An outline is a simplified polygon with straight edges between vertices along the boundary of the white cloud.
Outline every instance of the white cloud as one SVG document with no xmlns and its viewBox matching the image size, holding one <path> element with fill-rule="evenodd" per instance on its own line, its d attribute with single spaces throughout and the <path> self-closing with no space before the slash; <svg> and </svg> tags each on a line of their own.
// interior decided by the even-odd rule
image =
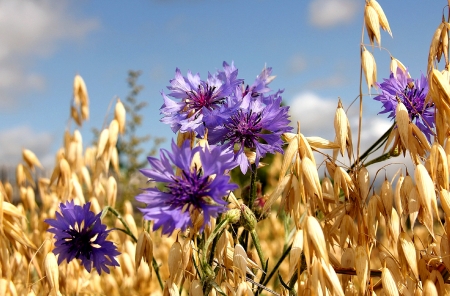
<svg viewBox="0 0 450 296">
<path fill-rule="evenodd" d="M 337 72 L 327 77 L 322 77 L 319 79 L 313 80 L 309 82 L 306 86 L 306 87 L 314 89 L 322 89 L 336 87 L 340 87 L 346 84 L 347 80 L 343 74 Z"/>
<path fill-rule="evenodd" d="M 299 54 L 295 54 L 289 59 L 288 64 L 288 69 L 289 73 L 294 74 L 295 74 L 299 73 L 303 71 L 307 68 L 308 64 L 306 59 L 303 55 Z"/>
<path fill-rule="evenodd" d="M 54 156 L 51 152 L 54 139 L 53 135 L 47 132 L 37 132 L 28 126 L 19 126 L 11 129 L 0 131 L 0 167 L 6 166 L 7 167 L 16 166 L 17 164 L 22 162 L 22 149 L 28 149 L 34 152 L 45 169 L 52 169 L 54 160 Z"/>
<path fill-rule="evenodd" d="M 335 134 L 333 124 L 334 116 L 337 105 L 337 100 L 325 99 L 312 92 L 304 92 L 294 97 L 290 104 L 290 108 L 291 120 L 296 127 L 296 121 L 300 121 L 301 132 L 306 136 L 312 136 L 329 137 Z"/>
<path fill-rule="evenodd" d="M 18 1 L 12 0 L 0 1 L 0 98 L 0 109 L 9 109 L 16 106 L 18 96 L 31 90 L 42 89 L 45 85 L 45 80 L 40 74 L 31 72 L 30 67 L 34 58 L 51 55 L 57 48 L 60 40 L 80 40 L 88 33 L 99 26 L 98 19 L 77 19 L 71 15 L 67 2 L 52 0 L 33 1 L 29 0 Z"/>
<path fill-rule="evenodd" d="M 351 22 L 356 15 L 361 1 L 353 0 L 311 0 L 309 8 L 309 19 L 311 24 L 317 27 L 324 28 L 332 27 L 338 25 Z"/>
</svg>

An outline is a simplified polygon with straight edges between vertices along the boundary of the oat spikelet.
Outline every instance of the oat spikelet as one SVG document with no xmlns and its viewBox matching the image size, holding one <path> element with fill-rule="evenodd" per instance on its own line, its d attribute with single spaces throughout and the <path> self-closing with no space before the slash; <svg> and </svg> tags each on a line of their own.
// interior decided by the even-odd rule
<svg viewBox="0 0 450 296">
<path fill-rule="evenodd" d="M 105 150 L 106 147 L 109 141 L 109 131 L 108 129 L 104 129 L 101 133 L 99 139 L 97 147 L 97 153 L 96 158 L 100 158 Z"/>
<path fill-rule="evenodd" d="M 392 33 L 386 16 L 382 8 L 379 3 L 375 0 L 370 0 L 369 5 L 374 8 L 379 18 L 379 23 L 382 29 L 389 33 L 389 34 L 392 38 Z"/>
<path fill-rule="evenodd" d="M 407 78 L 411 78 L 410 74 L 407 70 L 403 63 L 397 59 L 391 56 L 390 70 L 392 74 L 393 74 L 396 79 L 397 77 L 397 69 L 399 68 L 409 77 Z"/>
<path fill-rule="evenodd" d="M 382 275 L 381 279 L 382 281 L 384 294 L 387 296 L 398 296 L 399 294 L 396 284 L 392 275 L 388 268 L 384 267 L 383 269 L 382 267 Z"/>
<path fill-rule="evenodd" d="M 30 169 L 34 169 L 34 166 L 36 166 L 42 169 L 43 168 L 39 160 L 34 153 L 30 150 L 26 149 L 22 149 L 22 153 L 23 159 L 27 164 L 30 168 Z"/>
<path fill-rule="evenodd" d="M 427 279 L 424 284 L 423 287 L 423 294 L 421 295 L 428 296 L 438 296 L 438 293 L 435 285 L 431 280 Z"/>
<path fill-rule="evenodd" d="M 397 127 L 399 132 L 400 138 L 404 145 L 406 146 L 408 145 L 409 125 L 410 119 L 409 121 L 409 116 L 408 111 L 405 106 L 400 100 L 397 104 L 396 111 L 396 115 Z"/>
<path fill-rule="evenodd" d="M 324 259 L 327 264 L 329 264 L 329 259 L 324 235 L 321 227 L 318 221 L 315 217 L 309 216 L 308 216 L 306 220 L 306 232 L 308 240 L 312 243 L 317 254 L 317 257 L 322 258 Z"/>
<path fill-rule="evenodd" d="M 428 60 L 428 66 L 427 71 L 428 73 L 434 68 L 433 63 L 433 61 L 437 54 L 440 43 L 440 40 L 441 34 L 445 24 L 444 22 L 441 22 L 435 32 L 432 38 L 432 40 L 430 46 Z"/>
<path fill-rule="evenodd" d="M 89 118 L 89 114 L 87 108 L 89 104 L 89 99 L 87 89 L 85 83 L 83 79 L 80 75 L 77 74 L 74 79 L 73 91 L 74 93 L 74 100 L 76 107 L 80 104 L 83 109 L 84 105 L 86 110 L 82 111 L 82 119 L 86 120 L 87 119 Z"/>
<path fill-rule="evenodd" d="M 118 97 L 115 108 L 115 117 L 114 117 L 117 121 L 119 125 L 119 130 L 120 134 L 124 134 L 125 130 L 126 120 L 126 110 L 123 104 Z"/>
<path fill-rule="evenodd" d="M 370 41 L 373 46 L 374 42 L 374 37 L 379 45 L 381 45 L 380 25 L 379 18 L 378 14 L 374 7 L 366 3 L 364 15 L 364 19 L 369 38 Z"/>
<path fill-rule="evenodd" d="M 361 62 L 363 70 L 369 90 L 369 94 L 370 92 L 370 88 L 374 86 L 375 86 L 375 82 L 377 81 L 377 74 L 376 63 L 374 57 L 363 45 L 362 50 Z"/>
<path fill-rule="evenodd" d="M 339 144 L 341 154 L 342 156 L 346 147 L 346 140 L 348 135 L 347 132 L 347 127 L 348 119 L 343 108 L 341 100 L 339 99 L 334 119 L 334 126 L 338 145 Z"/>
<path fill-rule="evenodd" d="M 356 266 L 355 264 L 356 273 L 358 278 L 358 282 L 360 290 L 360 295 L 364 295 L 364 293 L 366 289 L 368 276 L 369 266 L 369 262 L 365 247 L 361 246 L 357 246 L 355 252 L 355 260 Z"/>
<path fill-rule="evenodd" d="M 153 242 L 148 232 L 143 231 L 140 235 L 136 246 L 135 259 L 135 271 L 137 272 L 138 269 L 140 265 L 142 258 L 147 264 L 151 264 L 153 259 Z"/>
<path fill-rule="evenodd" d="M 62 295 L 59 291 L 59 271 L 56 257 L 53 252 L 49 252 L 45 257 L 44 263 L 46 276 L 48 281 L 51 288 L 51 295 Z"/>
<path fill-rule="evenodd" d="M 416 250 L 414 244 L 408 234 L 404 232 L 403 231 L 400 235 L 399 242 L 401 246 L 402 251 L 408 264 L 408 265 L 413 273 L 414 277 L 418 280 L 419 279 L 419 275 L 417 262 L 416 255 Z"/>
</svg>

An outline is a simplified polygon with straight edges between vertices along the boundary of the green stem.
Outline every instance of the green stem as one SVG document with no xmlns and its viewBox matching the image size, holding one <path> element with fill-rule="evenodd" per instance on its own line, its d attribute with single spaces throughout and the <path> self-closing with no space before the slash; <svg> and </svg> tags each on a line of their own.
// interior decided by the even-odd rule
<svg viewBox="0 0 450 296">
<path fill-rule="evenodd" d="M 115 215 L 123 225 L 126 229 L 116 229 L 122 231 L 131 237 L 132 240 L 136 243 L 137 243 L 137 239 L 131 231 L 128 225 L 118 211 L 109 206 L 107 206 L 103 209 L 102 216 L 100 217 L 104 217 L 108 211 Z M 153 258 L 152 263 L 152 265 L 154 269 L 161 289 L 164 290 L 164 286 L 160 275 L 159 268 L 158 264 L 155 258 Z"/>
<path fill-rule="evenodd" d="M 262 284 L 262 285 L 266 286 L 271 279 L 274 275 L 280 266 L 283 260 L 288 256 L 290 252 L 292 247 L 292 243 L 291 243 L 288 248 L 284 251 L 282 255 L 276 264 L 271 272 L 267 277 Z"/>
<path fill-rule="evenodd" d="M 215 250 L 218 240 L 220 237 L 220 233 L 222 233 L 221 231 L 214 239 L 212 243 L 212 245 L 211 249 L 214 250 Z M 213 262 L 214 258 L 214 252 L 211 252 L 209 258 L 209 264 L 210 266 Z M 217 219 L 217 221 L 220 225 L 221 218 L 220 220 L 221 216 L 221 214 Z"/>
<path fill-rule="evenodd" d="M 375 142 L 359 157 L 359 161 L 363 161 L 372 153 L 380 148 L 387 140 L 396 123 L 394 122 L 392 126 Z M 352 163 L 351 169 L 353 169 L 356 165 L 358 163 L 354 163 L 353 165 Z M 366 166 L 368 165 L 366 164 L 365 164 Z"/>
<path fill-rule="evenodd" d="M 251 169 L 250 189 L 250 193 L 249 204 L 247 205 L 249 209 L 253 210 L 253 205 L 256 198 L 256 188 L 257 168 L 255 164 L 252 164 L 251 167 L 252 171 Z"/>
<path fill-rule="evenodd" d="M 252 230 L 250 233 L 252 237 L 252 239 L 258 254 L 262 267 L 263 270 L 266 271 L 266 263 L 263 251 L 262 250 L 260 243 L 259 238 L 255 230 Z"/>
<path fill-rule="evenodd" d="M 216 227 L 211 234 L 208 239 L 203 246 L 201 255 L 202 261 L 201 267 L 204 268 L 202 267 L 208 266 L 207 253 L 209 247 L 214 240 L 214 238 L 226 228 L 228 224 L 229 220 L 230 219 L 224 219 L 217 224 Z M 213 249 L 212 252 L 214 251 Z"/>
</svg>

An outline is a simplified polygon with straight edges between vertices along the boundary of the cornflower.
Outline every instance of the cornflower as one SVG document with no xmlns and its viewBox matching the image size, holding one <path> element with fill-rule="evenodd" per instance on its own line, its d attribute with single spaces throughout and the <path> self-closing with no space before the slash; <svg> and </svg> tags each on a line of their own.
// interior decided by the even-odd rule
<svg viewBox="0 0 450 296">
<path fill-rule="evenodd" d="M 434 128 L 435 107 L 433 103 L 426 101 L 428 90 L 428 85 L 427 78 L 422 74 L 420 78 L 415 80 L 408 77 L 406 72 L 399 68 L 398 67 L 396 78 L 392 72 L 389 79 L 385 79 L 381 84 L 377 83 L 378 86 L 382 93 L 373 99 L 379 101 L 383 104 L 383 110 L 378 114 L 385 113 L 389 113 L 388 118 L 395 118 L 395 115 L 398 99 L 406 106 L 411 121 L 413 121 L 425 135 L 429 141 L 433 132 L 430 128 Z"/>
<path fill-rule="evenodd" d="M 240 84 L 242 80 L 237 79 L 238 70 L 233 65 L 229 66 L 225 61 L 223 64 L 224 70 L 213 75 L 209 73 L 206 81 L 201 80 L 199 74 L 193 74 L 189 70 L 185 78 L 177 67 L 175 77 L 170 82 L 171 85 L 167 87 L 171 92 L 167 95 L 161 92 L 164 102 L 160 110 L 164 116 L 161 121 L 170 125 L 174 132 L 185 132 L 194 131 L 199 137 L 203 137 L 205 132 L 205 126 L 210 129 L 210 125 L 216 123 L 215 115 L 225 116 L 229 109 L 229 102 L 227 98 L 234 90 L 236 86 Z M 175 101 L 168 96 L 181 100 Z"/>
<path fill-rule="evenodd" d="M 101 223 L 101 213 L 96 215 L 91 211 L 89 202 L 82 206 L 74 205 L 74 200 L 59 204 L 61 213 L 56 212 L 56 219 L 49 219 L 43 220 L 52 227 L 46 231 L 53 233 L 56 240 L 53 253 L 58 256 L 58 264 L 61 264 L 65 259 L 68 263 L 75 258 L 80 259 L 82 264 L 89 273 L 91 271 L 92 265 L 100 275 L 102 270 L 107 273 L 110 272 L 107 266 L 120 266 L 114 257 L 121 254 L 112 242 L 106 240 L 108 233 L 112 230 L 106 230 L 106 225 Z"/>
<path fill-rule="evenodd" d="M 226 173 L 237 165 L 233 160 L 233 152 L 218 146 L 211 145 L 203 147 L 198 146 L 191 149 L 188 139 L 179 147 L 172 141 L 172 153 L 161 148 L 160 159 L 148 156 L 148 161 L 151 167 L 150 169 L 142 169 L 141 173 L 152 180 L 161 183 L 161 189 L 157 187 L 144 189 L 143 193 L 136 196 L 136 200 L 145 203 L 146 207 L 140 209 L 145 219 L 154 221 L 154 229 L 162 228 L 162 233 L 169 235 L 176 229 L 184 230 L 193 225 L 191 218 L 193 214 L 202 213 L 204 218 L 200 231 L 210 222 L 211 217 L 215 218 L 227 209 L 227 203 L 223 198 L 228 195 L 230 191 L 238 187 L 234 184 L 229 184 L 230 178 Z M 172 164 L 179 168 L 182 174 L 176 175 Z"/>
<path fill-rule="evenodd" d="M 238 108 L 232 113 L 230 117 L 210 131 L 208 138 L 209 143 L 214 144 L 221 144 L 232 149 L 237 149 L 235 152 L 235 158 L 244 174 L 247 172 L 250 163 L 245 153 L 245 149 L 256 152 L 255 165 L 258 166 L 260 159 L 268 153 L 273 153 L 278 152 L 283 153 L 281 135 L 292 130 L 292 127 L 288 126 L 290 122 L 288 113 L 289 107 L 281 107 L 281 100 L 280 91 L 274 95 L 262 98 L 250 91 L 246 93 L 237 90 L 237 96 L 244 95 Z"/>
</svg>

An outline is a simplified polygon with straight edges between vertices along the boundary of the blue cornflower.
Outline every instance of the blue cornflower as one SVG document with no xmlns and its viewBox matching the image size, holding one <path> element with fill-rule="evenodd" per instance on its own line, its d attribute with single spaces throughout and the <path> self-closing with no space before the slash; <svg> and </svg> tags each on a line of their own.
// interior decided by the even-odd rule
<svg viewBox="0 0 450 296">
<path fill-rule="evenodd" d="M 58 264 L 61 264 L 65 259 L 68 263 L 75 258 L 80 260 L 87 271 L 91 272 L 92 265 L 97 271 L 100 275 L 102 270 L 109 274 L 108 266 L 120 266 L 114 257 L 121 254 L 112 242 L 106 240 L 108 233 L 112 230 L 106 230 L 106 225 L 102 224 L 100 219 L 101 213 L 96 215 L 91 211 L 89 202 L 82 206 L 74 205 L 74 201 L 69 201 L 64 204 L 60 203 L 60 209 L 61 213 L 56 212 L 56 219 L 46 219 L 45 222 L 54 228 L 48 229 L 48 232 L 54 233 L 56 247 L 53 251 L 58 257 Z"/>
<path fill-rule="evenodd" d="M 229 184 L 230 178 L 226 173 L 237 165 L 233 160 L 233 152 L 218 146 L 195 147 L 191 150 L 189 141 L 185 141 L 180 148 L 172 141 L 172 153 L 162 148 L 160 158 L 148 157 L 151 169 L 141 169 L 142 174 L 154 181 L 163 183 L 162 189 L 156 188 L 147 188 L 140 194 L 135 199 L 148 205 L 141 209 L 145 219 L 155 221 L 154 229 L 162 228 L 162 233 L 170 235 L 176 229 L 185 230 L 192 225 L 191 215 L 195 213 L 202 213 L 204 218 L 200 231 L 209 223 L 211 217 L 215 218 L 220 213 L 226 211 L 227 203 L 223 198 L 232 190 L 238 187 L 234 184 Z M 172 164 L 180 170 L 182 174 L 176 175 Z"/>
<path fill-rule="evenodd" d="M 264 97 L 264 102 L 260 99 L 254 97 L 254 92 L 244 92 L 242 100 L 239 106 L 222 124 L 209 131 L 208 138 L 209 143 L 214 144 L 221 144 L 232 149 L 238 148 L 235 154 L 235 159 L 239 164 L 242 172 L 245 174 L 250 164 L 244 152 L 246 148 L 256 153 L 255 164 L 258 165 L 261 158 L 268 153 L 273 153 L 278 152 L 283 153 L 281 135 L 292 130 L 289 124 L 290 122 L 288 113 L 289 107 L 281 107 L 281 101 L 282 99 L 279 92 L 272 96 Z M 239 90 L 236 94 L 240 95 Z"/>
<path fill-rule="evenodd" d="M 404 104 L 408 111 L 410 120 L 413 121 L 426 136 L 429 141 L 433 131 L 430 129 L 434 127 L 435 107 L 433 103 L 426 102 L 426 98 L 428 93 L 428 85 L 427 78 L 422 74 L 420 79 L 415 80 L 408 77 L 407 72 L 404 72 L 402 69 L 398 68 L 396 78 L 392 72 L 389 79 L 384 79 L 383 83 L 377 84 L 382 93 L 373 99 L 379 101 L 383 104 L 383 110 L 379 113 L 389 113 L 388 118 L 395 118 L 395 115 L 398 99 Z"/>
<path fill-rule="evenodd" d="M 171 85 L 167 87 L 171 92 L 167 95 L 161 92 L 164 102 L 160 110 L 164 116 L 161 121 L 170 125 L 174 132 L 185 132 L 194 131 L 199 137 L 203 137 L 205 131 L 205 127 L 210 128 L 208 124 L 217 122 L 212 118 L 217 114 L 222 114 L 228 112 L 228 103 L 227 98 L 242 81 L 237 78 L 238 71 L 233 64 L 231 66 L 224 62 L 223 66 L 224 70 L 213 75 L 209 73 L 206 81 L 201 80 L 199 74 L 192 74 L 189 70 L 186 78 L 183 76 L 178 68 L 176 69 L 175 78 L 170 81 Z M 170 97 L 181 100 L 175 101 L 168 97 Z"/>
</svg>

